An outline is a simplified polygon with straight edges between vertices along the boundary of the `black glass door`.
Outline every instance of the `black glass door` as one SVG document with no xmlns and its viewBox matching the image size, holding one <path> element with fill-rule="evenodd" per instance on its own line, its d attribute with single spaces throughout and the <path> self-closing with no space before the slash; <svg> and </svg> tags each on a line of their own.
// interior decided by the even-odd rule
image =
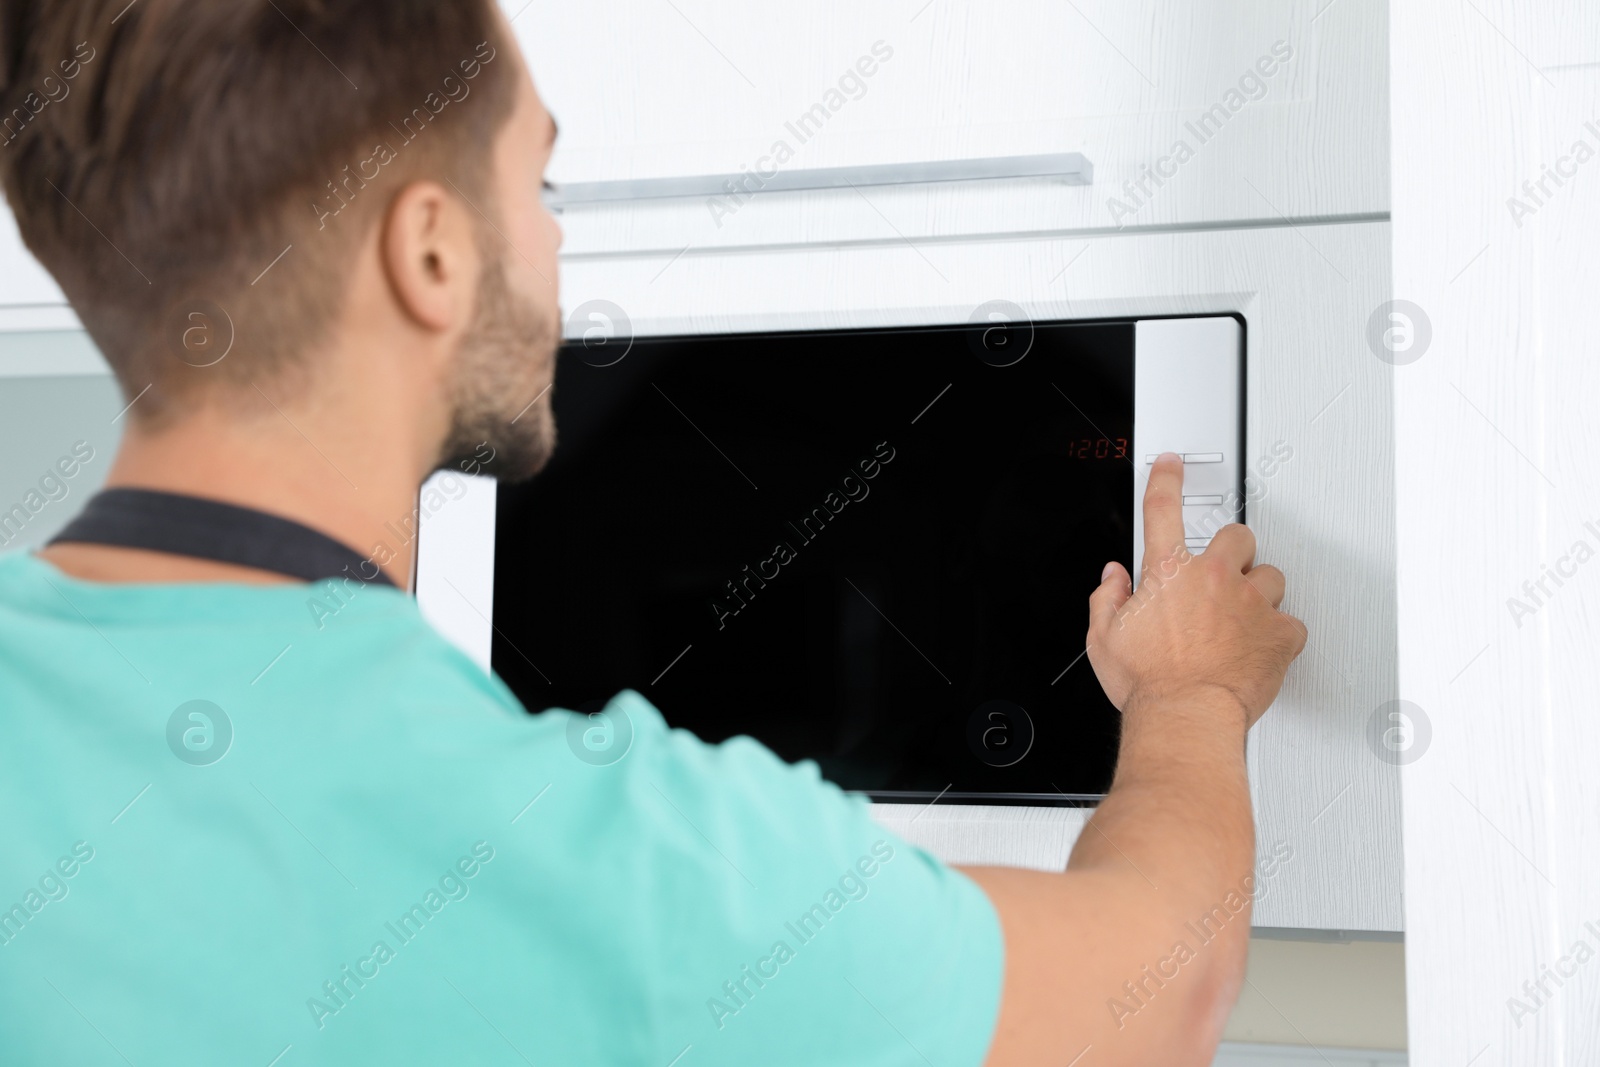
<svg viewBox="0 0 1600 1067">
<path fill-rule="evenodd" d="M 529 484 L 499 489 L 493 665 L 531 711 L 556 706 L 592 711 L 621 687 L 638 689 L 676 725 L 711 741 L 748 733 L 787 759 L 814 758 L 831 781 L 882 798 L 1056 802 L 1108 788 L 1119 722 L 1082 654 L 1088 597 L 1108 559 L 1132 565 L 1133 323 L 869 330 L 638 339 L 616 363 L 617 348 L 562 350 L 553 400 L 561 441 L 547 470 Z"/>
</svg>

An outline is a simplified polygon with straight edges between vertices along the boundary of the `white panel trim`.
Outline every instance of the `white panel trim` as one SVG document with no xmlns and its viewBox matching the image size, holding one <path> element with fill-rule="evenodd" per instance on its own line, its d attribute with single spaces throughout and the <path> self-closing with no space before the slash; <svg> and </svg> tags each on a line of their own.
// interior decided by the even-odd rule
<svg viewBox="0 0 1600 1067">
<path fill-rule="evenodd" d="M 992 805 L 900 804 L 874 803 L 871 811 L 875 820 L 904 839 L 936 855 L 948 863 L 964 865 L 998 865 L 1048 871 L 1063 871 L 1071 851 L 1093 808 L 1044 808 Z"/>
<path fill-rule="evenodd" d="M 1185 464 L 1183 495 L 1186 501 L 1193 495 L 1215 498 L 1216 504 L 1183 507 L 1187 538 L 1191 551 L 1204 551 L 1203 540 L 1223 526 L 1238 520 L 1244 497 L 1240 494 L 1243 437 L 1240 406 L 1242 399 L 1241 333 L 1238 321 L 1230 317 L 1142 320 L 1135 325 L 1134 485 L 1133 575 L 1137 584 L 1141 572 L 1144 540 L 1142 504 L 1152 457 L 1170 450 L 1186 456 L 1202 452 L 1221 456 L 1221 462 Z"/>
<path fill-rule="evenodd" d="M 420 612 L 438 631 L 488 672 L 491 658 L 494 581 L 493 576 L 497 483 L 488 477 L 470 477 L 449 471 L 435 473 L 424 485 L 420 496 L 416 591 Z M 443 504 L 436 508 L 429 508 L 430 493 Z"/>
</svg>

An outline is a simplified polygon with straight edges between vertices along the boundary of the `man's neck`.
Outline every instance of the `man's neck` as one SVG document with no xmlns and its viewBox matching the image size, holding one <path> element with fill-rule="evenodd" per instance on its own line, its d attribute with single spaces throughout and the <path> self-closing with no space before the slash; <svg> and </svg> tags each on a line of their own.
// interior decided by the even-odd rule
<svg viewBox="0 0 1600 1067">
<path fill-rule="evenodd" d="M 206 409 L 154 431 L 135 423 L 129 427 L 107 480 L 107 487 L 145 488 L 217 500 L 291 519 L 339 541 L 377 564 L 400 589 L 411 587 L 415 558 L 418 485 L 430 465 L 416 429 L 403 419 L 361 419 L 361 406 L 294 409 L 251 386 L 243 410 Z M 44 549 L 39 556 L 73 577 L 100 582 L 240 582 L 262 584 L 294 580 L 258 569 L 145 551 L 84 544 L 61 544 Z"/>
</svg>

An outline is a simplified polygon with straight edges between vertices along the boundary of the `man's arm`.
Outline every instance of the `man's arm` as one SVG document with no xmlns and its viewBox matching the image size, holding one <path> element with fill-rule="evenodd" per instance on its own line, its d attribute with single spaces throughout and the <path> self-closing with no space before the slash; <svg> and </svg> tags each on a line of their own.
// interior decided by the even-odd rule
<svg viewBox="0 0 1600 1067">
<path fill-rule="evenodd" d="M 990 896 L 1004 929 L 1006 962 L 1000 1017 L 988 1066 L 1058 1064 L 1180 1067 L 1209 1064 L 1243 979 L 1253 891 L 1254 833 L 1244 755 L 1246 732 L 1275 698 L 1289 664 L 1305 646 L 1305 626 L 1280 610 L 1285 578 L 1274 567 L 1254 566 L 1254 537 L 1243 525 L 1224 528 L 1200 557 L 1183 548 L 1181 460 L 1168 453 L 1155 464 L 1144 499 L 1145 570 L 1136 596 L 1125 568 L 1111 563 L 1090 602 L 1088 657 L 1108 694 L 1124 715 L 1114 786 L 1084 829 L 1063 875 L 998 867 L 966 870 Z"/>
</svg>

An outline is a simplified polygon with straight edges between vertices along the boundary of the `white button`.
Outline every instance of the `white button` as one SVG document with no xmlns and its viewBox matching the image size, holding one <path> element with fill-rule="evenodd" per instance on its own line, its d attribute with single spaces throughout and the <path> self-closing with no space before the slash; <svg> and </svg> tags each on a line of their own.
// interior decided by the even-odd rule
<svg viewBox="0 0 1600 1067">
<path fill-rule="evenodd" d="M 1211 453 L 1186 453 L 1183 457 L 1185 463 L 1222 463 L 1224 459 L 1223 454 L 1219 452 Z"/>
<path fill-rule="evenodd" d="M 1183 505 L 1190 506 L 1221 506 L 1225 499 L 1220 495 L 1194 495 L 1192 496 L 1183 496 L 1182 501 Z"/>
<path fill-rule="evenodd" d="M 1203 537 L 1199 538 L 1190 537 L 1185 539 L 1186 547 L 1193 549 L 1205 549 L 1209 544 L 1210 538 Z"/>
</svg>

